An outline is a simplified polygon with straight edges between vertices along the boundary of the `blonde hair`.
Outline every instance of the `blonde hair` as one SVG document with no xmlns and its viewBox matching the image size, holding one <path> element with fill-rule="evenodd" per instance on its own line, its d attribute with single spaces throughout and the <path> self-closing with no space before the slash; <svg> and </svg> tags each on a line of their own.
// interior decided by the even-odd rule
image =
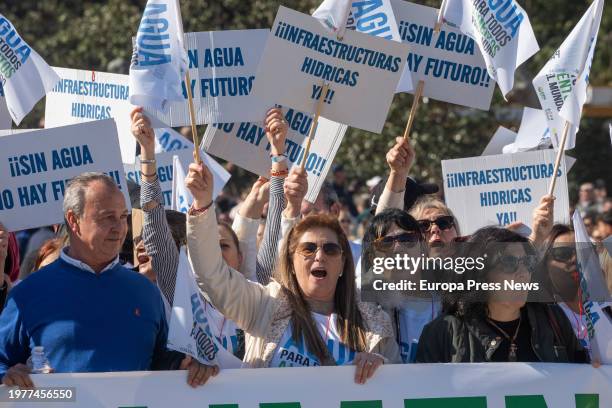
<svg viewBox="0 0 612 408">
<path fill-rule="evenodd" d="M 453 213 L 450 209 L 443 201 L 438 198 L 434 196 L 423 196 L 413 205 L 409 212 L 410 215 L 414 217 L 417 221 L 421 219 L 425 211 L 433 209 L 437 210 L 445 214 L 445 215 L 453 217 L 454 221 L 454 227 L 459 237 L 461 235 L 459 229 L 458 223 L 456 218 Z"/>
</svg>

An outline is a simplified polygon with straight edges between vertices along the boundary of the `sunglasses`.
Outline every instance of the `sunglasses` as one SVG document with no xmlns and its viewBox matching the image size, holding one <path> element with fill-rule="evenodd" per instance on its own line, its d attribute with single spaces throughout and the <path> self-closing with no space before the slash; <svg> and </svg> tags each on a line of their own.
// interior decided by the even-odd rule
<svg viewBox="0 0 612 408">
<path fill-rule="evenodd" d="M 515 274 L 522 263 L 525 267 L 530 274 L 534 272 L 536 268 L 537 262 L 537 257 L 533 255 L 529 255 L 522 257 L 518 257 L 510 255 L 501 255 L 498 259 L 499 266 L 501 265 L 503 272 L 509 274 Z"/>
<path fill-rule="evenodd" d="M 373 244 L 376 249 L 383 252 L 387 252 L 394 248 L 395 243 L 407 244 L 408 247 L 414 247 L 416 243 L 420 241 L 420 236 L 415 232 L 407 232 L 396 235 L 381 237 L 376 239 Z"/>
<path fill-rule="evenodd" d="M 326 256 L 333 257 L 340 256 L 343 252 L 342 248 L 338 244 L 330 242 L 324 243 L 319 247 L 316 243 L 310 242 L 303 242 L 298 244 L 295 252 L 298 253 L 306 258 L 314 257 L 319 248 L 321 248 Z"/>
<path fill-rule="evenodd" d="M 424 219 L 418 221 L 418 225 L 422 232 L 429 232 L 431 229 L 433 223 L 441 230 L 448 230 L 454 226 L 454 220 L 452 216 L 441 216 L 432 221 Z"/>
<path fill-rule="evenodd" d="M 568 262 L 576 258 L 576 248 L 567 246 L 565 247 L 559 247 L 551 248 L 550 253 L 552 259 L 559 262 Z"/>
</svg>

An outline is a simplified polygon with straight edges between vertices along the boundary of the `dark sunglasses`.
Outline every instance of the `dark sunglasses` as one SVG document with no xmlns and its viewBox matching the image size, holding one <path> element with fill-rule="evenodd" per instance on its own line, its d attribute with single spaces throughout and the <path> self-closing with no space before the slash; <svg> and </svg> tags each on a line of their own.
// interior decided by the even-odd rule
<svg viewBox="0 0 612 408">
<path fill-rule="evenodd" d="M 324 243 L 319 247 L 316 243 L 310 242 L 303 242 L 298 244 L 295 252 L 300 254 L 306 258 L 314 257 L 316 253 L 319 248 L 321 248 L 324 254 L 331 257 L 336 257 L 342 254 L 343 252 L 342 248 L 338 244 L 330 242 Z"/>
<path fill-rule="evenodd" d="M 419 240 L 420 236 L 415 232 L 406 232 L 396 235 L 392 236 L 388 236 L 377 238 L 373 243 L 375 248 L 380 251 L 385 252 L 390 250 L 394 247 L 395 243 L 407 244 L 408 247 L 413 247 Z"/>
<path fill-rule="evenodd" d="M 559 262 L 568 262 L 576 258 L 576 248 L 567 246 L 565 247 L 559 247 L 551 248 L 550 253 L 552 259 Z"/>
<path fill-rule="evenodd" d="M 448 230 L 454 226 L 454 218 L 451 216 L 441 216 L 432 221 L 424 219 L 418 221 L 418 225 L 422 232 L 429 232 L 433 223 L 441 230 Z"/>
<path fill-rule="evenodd" d="M 537 257 L 533 255 L 527 255 L 523 257 L 518 257 L 510 255 L 501 255 L 498 259 L 499 266 L 501 265 L 503 272 L 509 274 L 515 274 L 522 263 L 526 268 L 529 273 L 533 273 L 535 271 L 537 263 Z"/>
</svg>

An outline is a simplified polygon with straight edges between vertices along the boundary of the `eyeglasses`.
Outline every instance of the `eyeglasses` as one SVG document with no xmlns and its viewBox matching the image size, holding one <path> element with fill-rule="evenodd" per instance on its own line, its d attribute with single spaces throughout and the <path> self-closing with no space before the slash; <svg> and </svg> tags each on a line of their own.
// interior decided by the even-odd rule
<svg viewBox="0 0 612 408">
<path fill-rule="evenodd" d="M 454 226 L 454 218 L 451 216 L 441 216 L 432 221 L 424 219 L 418 221 L 418 225 L 422 232 L 430 232 L 432 224 L 434 224 L 441 230 L 448 230 Z"/>
<path fill-rule="evenodd" d="M 415 232 L 406 232 L 397 235 L 381 237 L 376 239 L 373 244 L 376 249 L 383 252 L 386 252 L 392 249 L 396 243 L 408 244 L 407 247 L 413 247 L 419 240 L 419 235 Z"/>
<path fill-rule="evenodd" d="M 518 257 L 510 255 L 501 255 L 498 259 L 499 264 L 502 266 L 503 272 L 509 274 L 515 274 L 522 263 L 525 267 L 530 274 L 534 272 L 537 264 L 537 257 L 533 255 L 527 255 L 523 257 Z"/>
<path fill-rule="evenodd" d="M 319 248 L 321 248 L 326 256 L 335 257 L 340 256 L 343 252 L 342 248 L 338 244 L 330 242 L 324 243 L 320 246 L 315 243 L 311 242 L 303 242 L 298 244 L 295 252 L 300 254 L 306 258 L 314 257 Z"/>
<path fill-rule="evenodd" d="M 566 246 L 564 247 L 557 247 L 551 248 L 550 253 L 552 259 L 559 262 L 568 262 L 576 257 L 576 249 L 573 247 Z"/>
</svg>

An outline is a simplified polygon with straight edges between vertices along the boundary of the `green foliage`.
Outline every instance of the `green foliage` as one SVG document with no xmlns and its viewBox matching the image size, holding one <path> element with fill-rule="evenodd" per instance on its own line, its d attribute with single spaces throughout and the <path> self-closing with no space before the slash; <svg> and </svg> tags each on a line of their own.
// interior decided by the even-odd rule
<svg viewBox="0 0 612 408">
<path fill-rule="evenodd" d="M 1 10 L 17 27 L 22 36 L 51 64 L 57 66 L 105 71 L 111 61 L 121 58 L 125 68 L 129 63 L 131 52 L 131 38 L 135 33 L 146 1 L 126 0 L 91 1 L 14 0 L 5 2 Z M 484 112 L 433 101 L 423 101 L 411 135 L 417 150 L 417 159 L 413 174 L 419 178 L 440 181 L 440 160 L 479 155 L 499 124 L 499 108 L 509 105 L 496 89 L 491 111 Z M 402 135 L 413 97 L 403 94 L 395 97 L 384 131 L 379 135 L 350 128 L 336 160 L 345 165 L 349 174 L 363 180 L 386 172 L 385 153 L 393 143 L 395 136 Z M 518 87 L 530 88 L 530 81 L 561 43 L 586 10 L 590 2 L 585 0 L 525 0 L 520 2 L 528 13 L 541 49 L 522 69 L 516 80 Z M 182 0 L 181 5 L 185 31 L 198 31 L 270 27 L 280 2 L 268 0 L 224 0 L 218 1 Z M 569 178 L 575 182 L 602 177 L 612 186 L 610 167 L 612 155 L 604 121 L 600 119 L 584 118 L 574 155 L 579 159 Z M 611 61 L 612 45 L 612 7 L 608 1 L 605 7 L 590 81 L 595 85 L 612 85 Z M 320 1 L 316 0 L 286 0 L 283 5 L 309 14 Z M 37 105 L 35 112 L 27 117 L 22 127 L 36 126 L 44 110 L 44 101 Z M 440 0 L 415 1 L 434 7 L 439 7 Z M 518 119 L 504 125 L 518 129 Z"/>
</svg>

